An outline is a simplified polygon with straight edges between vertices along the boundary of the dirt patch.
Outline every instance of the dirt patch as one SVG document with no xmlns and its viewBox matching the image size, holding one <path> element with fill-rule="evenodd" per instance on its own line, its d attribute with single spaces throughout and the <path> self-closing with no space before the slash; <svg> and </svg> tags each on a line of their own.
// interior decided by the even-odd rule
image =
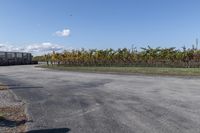
<svg viewBox="0 0 200 133">
<path fill-rule="evenodd" d="M 24 112 L 24 107 L 22 106 L 13 106 L 15 107 L 10 107 L 0 108 L 0 126 L 1 130 L 0 131 L 4 132 L 5 133 L 24 133 L 26 131 L 26 127 L 25 124 L 27 120 L 26 114 Z"/>
<path fill-rule="evenodd" d="M 7 88 L 6 90 L 1 90 L 0 93 L 0 101 L 1 99 L 0 106 L 0 133 L 25 133 L 26 129 L 27 116 L 26 116 L 25 112 L 25 108 L 22 102 L 18 102 Z"/>
<path fill-rule="evenodd" d="M 0 83 L 0 90 L 8 90 L 8 86 L 4 85 L 5 84 Z"/>
</svg>

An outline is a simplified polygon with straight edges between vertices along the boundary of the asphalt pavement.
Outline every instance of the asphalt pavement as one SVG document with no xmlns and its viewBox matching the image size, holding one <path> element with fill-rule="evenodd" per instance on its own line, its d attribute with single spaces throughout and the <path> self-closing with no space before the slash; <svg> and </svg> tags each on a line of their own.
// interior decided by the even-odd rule
<svg viewBox="0 0 200 133">
<path fill-rule="evenodd" d="M 10 66 L 0 67 L 0 82 L 6 83 L 10 88 L 18 97 L 27 104 L 27 112 L 31 120 L 28 124 L 28 128 L 32 133 L 33 130 L 48 131 L 49 133 L 55 131 L 59 133 L 69 132 L 70 133 L 200 133 L 200 79 L 196 78 L 160 76 L 124 75 L 72 72 L 68 72 L 52 70 L 48 70 L 43 68 L 37 68 L 30 65 L 24 66 Z"/>
</svg>

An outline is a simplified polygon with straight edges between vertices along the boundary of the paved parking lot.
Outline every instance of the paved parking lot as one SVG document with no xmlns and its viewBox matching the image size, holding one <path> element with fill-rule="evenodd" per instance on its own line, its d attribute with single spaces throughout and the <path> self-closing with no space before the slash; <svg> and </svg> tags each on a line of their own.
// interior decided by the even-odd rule
<svg viewBox="0 0 200 133">
<path fill-rule="evenodd" d="M 92 73 L 65 72 L 61 71 L 52 71 L 27 65 L 28 66 L 18 66 L 0 67 L 0 81 L 6 83 L 20 99 L 26 102 L 29 116 L 34 121 L 28 123 L 29 127 L 29 130 L 47 129 L 50 131 L 57 130 L 61 132 L 80 133 L 200 133 L 200 78 L 184 78 L 151 76 L 123 75 L 98 74 Z"/>
</svg>

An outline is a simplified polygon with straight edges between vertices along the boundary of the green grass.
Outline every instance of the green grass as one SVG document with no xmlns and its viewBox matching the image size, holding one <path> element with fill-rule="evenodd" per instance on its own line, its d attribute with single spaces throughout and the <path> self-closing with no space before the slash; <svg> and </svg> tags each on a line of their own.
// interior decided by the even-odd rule
<svg viewBox="0 0 200 133">
<path fill-rule="evenodd" d="M 58 65 L 50 66 L 43 65 L 38 67 L 53 69 L 58 70 L 70 71 L 83 72 L 93 72 L 108 73 L 125 74 L 139 74 L 156 75 L 166 75 L 183 76 L 200 76 L 200 68 L 172 68 L 154 67 L 92 67 L 75 67 L 57 66 Z"/>
</svg>

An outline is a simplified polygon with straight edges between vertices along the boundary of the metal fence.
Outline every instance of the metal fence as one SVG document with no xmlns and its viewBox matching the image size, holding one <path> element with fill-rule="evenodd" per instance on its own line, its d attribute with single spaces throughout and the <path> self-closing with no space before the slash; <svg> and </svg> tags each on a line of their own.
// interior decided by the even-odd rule
<svg viewBox="0 0 200 133">
<path fill-rule="evenodd" d="M 13 52 L 0 52 L 0 65 L 19 65 L 32 64 L 32 57 L 31 53 L 14 52 Z"/>
</svg>

